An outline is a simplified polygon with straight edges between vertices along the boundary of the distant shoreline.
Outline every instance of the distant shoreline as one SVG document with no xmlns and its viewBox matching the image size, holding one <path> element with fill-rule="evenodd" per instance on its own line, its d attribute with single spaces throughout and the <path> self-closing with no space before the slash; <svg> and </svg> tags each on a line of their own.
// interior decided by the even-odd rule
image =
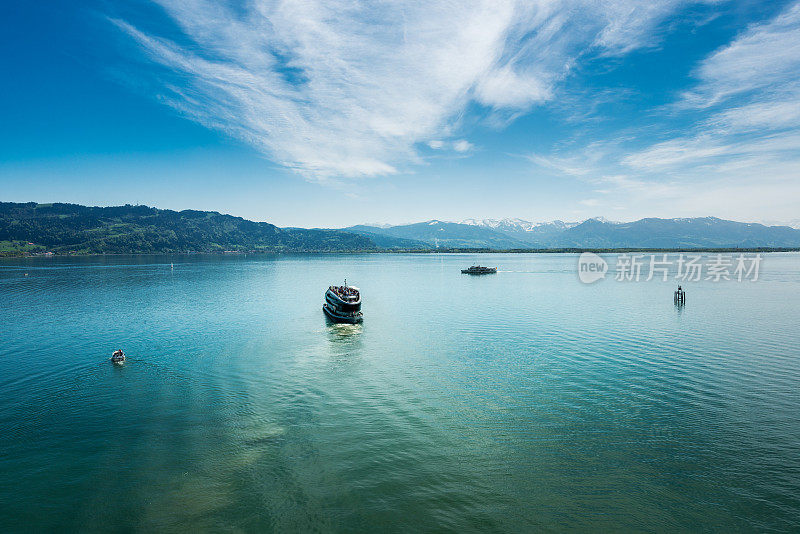
<svg viewBox="0 0 800 534">
<path fill-rule="evenodd" d="M 271 251 L 216 252 L 212 251 L 197 252 L 87 253 L 60 253 L 6 254 L 0 255 L 0 259 L 87 257 L 158 256 L 235 256 L 258 255 L 348 255 L 381 254 L 579 254 L 588 252 L 598 254 L 643 253 L 755 253 L 800 252 L 800 247 L 729 247 L 707 248 L 564 248 L 542 249 L 417 249 L 378 250 L 324 251 L 315 250 Z"/>
<path fill-rule="evenodd" d="M 800 251 L 800 229 L 722 220 L 712 217 L 681 219 L 646 218 L 626 224 L 590 219 L 578 224 L 550 223 L 533 227 L 517 226 L 509 230 L 435 220 L 388 228 L 357 226 L 339 229 L 280 228 L 270 223 L 249 221 L 242 218 L 208 211 L 184 210 L 179 212 L 138 205 L 92 207 L 61 203 L 46 204 L 0 202 L 0 257 L 59 256 L 180 254 L 293 253 L 325 254 L 334 253 L 411 253 L 418 254 L 467 253 L 517 253 L 540 254 L 567 253 L 678 252 L 690 250 L 710 253 Z"/>
</svg>

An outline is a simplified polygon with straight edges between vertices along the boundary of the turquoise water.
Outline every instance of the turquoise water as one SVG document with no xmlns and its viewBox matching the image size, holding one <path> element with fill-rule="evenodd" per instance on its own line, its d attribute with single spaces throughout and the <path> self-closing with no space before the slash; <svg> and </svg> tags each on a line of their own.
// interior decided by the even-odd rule
<svg viewBox="0 0 800 534">
<path fill-rule="evenodd" d="M 530 531 L 534 530 L 741 531 L 798 531 L 800 523 L 800 254 L 766 254 L 758 282 L 688 283 L 686 307 L 672 305 L 673 282 L 578 282 L 575 255 L 511 255 L 199 256 L 0 260 L 0 526 L 1 530 L 350 531 Z M 363 290 L 365 323 L 360 326 L 330 326 L 320 311 L 326 286 L 346 279 Z M 469 277 L 458 270 L 476 261 L 501 268 L 497 275 Z M 130 356 L 124 367 L 114 367 L 107 358 L 119 346 Z"/>
</svg>

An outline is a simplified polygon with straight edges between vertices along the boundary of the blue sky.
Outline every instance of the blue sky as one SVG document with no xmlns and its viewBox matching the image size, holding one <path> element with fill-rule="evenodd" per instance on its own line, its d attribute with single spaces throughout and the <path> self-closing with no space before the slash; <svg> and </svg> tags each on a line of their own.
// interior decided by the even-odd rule
<svg viewBox="0 0 800 534">
<path fill-rule="evenodd" d="M 628 0 L 413 2 L 160 0 L 119 2 L 90 0 L 83 2 L 5 2 L 0 9 L 2 96 L 0 103 L 0 200 L 109 205 L 139 203 L 174 209 L 210 209 L 285 226 L 342 226 L 366 222 L 399 223 L 423 220 L 516 217 L 536 221 L 604 216 L 612 220 L 713 215 L 737 220 L 800 223 L 800 2 Z"/>
</svg>

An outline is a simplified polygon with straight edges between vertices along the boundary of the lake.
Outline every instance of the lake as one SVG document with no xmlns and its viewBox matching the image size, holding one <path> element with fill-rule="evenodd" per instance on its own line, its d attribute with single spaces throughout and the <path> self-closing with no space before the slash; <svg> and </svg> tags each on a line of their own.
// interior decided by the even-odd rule
<svg viewBox="0 0 800 534">
<path fill-rule="evenodd" d="M 436 254 L 164 256 L 0 259 L 0 527 L 3 531 L 100 530 L 392 532 L 415 531 L 798 531 L 800 523 L 800 253 L 765 253 L 757 281 L 686 281 L 687 305 L 673 305 L 674 280 L 615 281 L 613 275 L 590 285 L 578 281 L 577 254 Z M 325 288 L 345 279 L 363 291 L 364 325 L 329 325 L 321 310 Z M 475 262 L 500 268 L 496 275 L 464 276 L 459 270 Z M 107 360 L 115 348 L 124 348 L 129 361 L 116 367 Z"/>
</svg>

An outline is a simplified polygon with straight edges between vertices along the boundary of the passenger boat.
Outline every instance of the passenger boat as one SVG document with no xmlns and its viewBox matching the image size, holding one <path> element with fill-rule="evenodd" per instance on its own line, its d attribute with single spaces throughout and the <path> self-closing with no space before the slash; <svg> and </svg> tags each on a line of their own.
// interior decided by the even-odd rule
<svg viewBox="0 0 800 534">
<path fill-rule="evenodd" d="M 363 315 L 361 311 L 361 296 L 358 287 L 348 286 L 345 279 L 344 285 L 340 286 L 330 286 L 325 294 L 325 302 L 323 306 L 324 313 L 334 322 L 355 324 L 363 321 Z"/>
<path fill-rule="evenodd" d="M 497 267 L 485 267 L 477 265 L 474 265 L 466 269 L 462 269 L 461 272 L 463 274 L 478 274 L 476 275 L 485 274 L 493 274 L 497 272 Z"/>
<path fill-rule="evenodd" d="M 117 364 L 121 364 L 125 362 L 126 358 L 126 357 L 124 353 L 121 349 L 119 349 L 113 352 L 111 359 L 112 363 Z"/>
</svg>

